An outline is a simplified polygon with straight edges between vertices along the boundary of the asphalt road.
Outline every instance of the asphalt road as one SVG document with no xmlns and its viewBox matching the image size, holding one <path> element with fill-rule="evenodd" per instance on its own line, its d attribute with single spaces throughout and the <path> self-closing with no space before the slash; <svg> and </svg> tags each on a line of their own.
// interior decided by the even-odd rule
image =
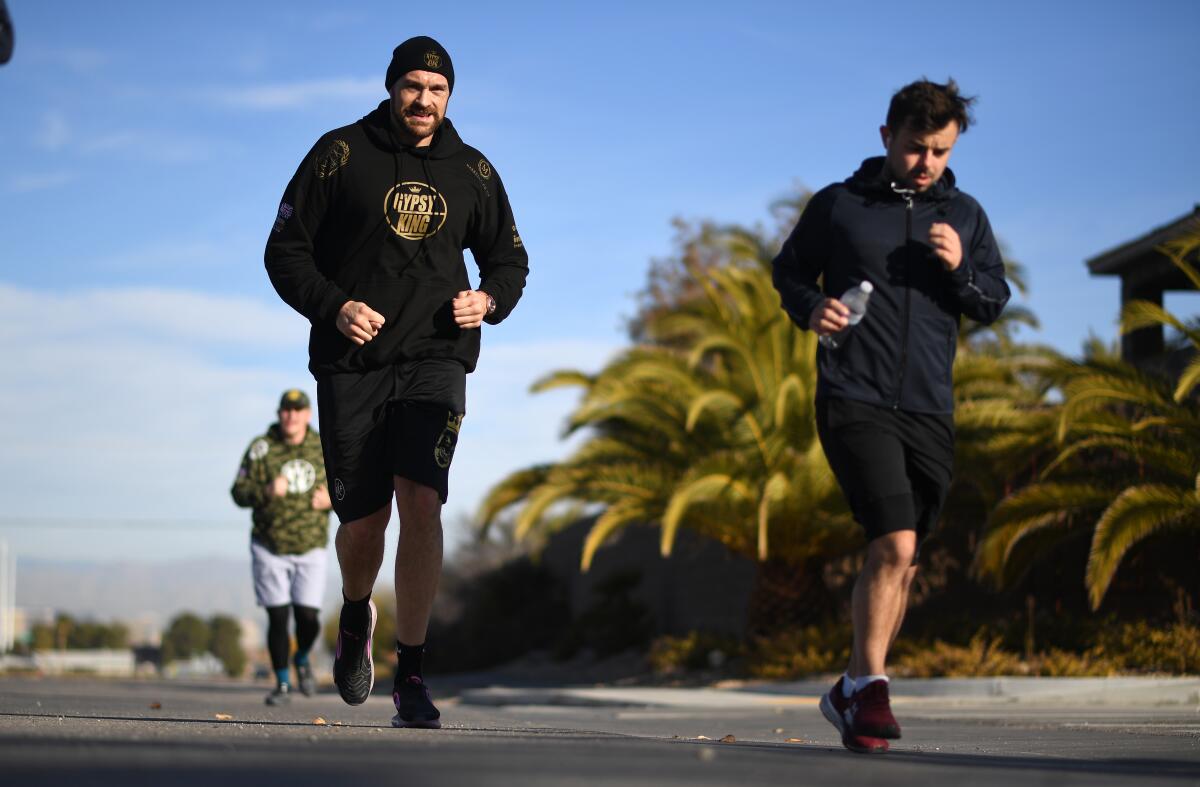
<svg viewBox="0 0 1200 787">
<path fill-rule="evenodd" d="M 502 785 L 716 785 L 739 784 L 1037 785 L 1200 784 L 1200 707 L 1194 703 L 1106 706 L 977 702 L 951 697 L 923 698 L 895 705 L 905 735 L 886 756 L 862 756 L 845 752 L 809 697 L 724 695 L 718 703 L 684 690 L 665 702 L 658 694 L 622 693 L 619 705 L 478 704 L 453 697 L 439 700 L 445 726 L 439 730 L 392 730 L 390 699 L 379 695 L 352 709 L 331 693 L 296 699 L 286 709 L 263 706 L 265 687 L 234 683 L 192 683 L 0 676 L 0 783 L 7 785 L 305 785 L 309 784 Z"/>
</svg>

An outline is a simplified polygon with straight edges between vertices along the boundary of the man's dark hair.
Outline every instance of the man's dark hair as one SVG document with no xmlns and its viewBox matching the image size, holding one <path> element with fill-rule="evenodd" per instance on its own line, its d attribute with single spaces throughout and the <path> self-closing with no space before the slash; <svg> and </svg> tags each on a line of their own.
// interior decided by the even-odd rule
<svg viewBox="0 0 1200 787">
<path fill-rule="evenodd" d="M 962 96 L 955 81 L 949 77 L 946 84 L 939 84 L 923 78 L 900 89 L 892 97 L 886 119 L 887 128 L 894 134 L 906 126 L 922 134 L 940 130 L 953 121 L 957 122 L 959 133 L 966 132 L 972 119 L 970 110 L 977 97 Z"/>
</svg>

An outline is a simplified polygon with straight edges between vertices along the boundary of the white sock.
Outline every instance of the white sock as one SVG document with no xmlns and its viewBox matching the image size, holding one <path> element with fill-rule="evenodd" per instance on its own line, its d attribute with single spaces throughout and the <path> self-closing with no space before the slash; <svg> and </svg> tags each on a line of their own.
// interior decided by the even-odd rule
<svg viewBox="0 0 1200 787">
<path fill-rule="evenodd" d="M 844 698 L 849 698 L 853 693 L 855 685 L 855 679 L 849 676 L 848 673 L 844 673 L 842 677 L 842 692 Z"/>
<path fill-rule="evenodd" d="M 872 682 L 879 680 L 883 680 L 885 682 L 890 682 L 888 676 L 884 675 L 868 675 L 864 676 L 860 676 L 854 679 L 854 692 L 862 689 Z"/>
</svg>

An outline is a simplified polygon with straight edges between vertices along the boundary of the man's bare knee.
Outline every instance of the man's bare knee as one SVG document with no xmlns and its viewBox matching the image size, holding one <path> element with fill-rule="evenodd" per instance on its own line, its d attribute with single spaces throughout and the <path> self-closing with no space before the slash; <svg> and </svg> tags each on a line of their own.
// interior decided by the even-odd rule
<svg viewBox="0 0 1200 787">
<path fill-rule="evenodd" d="M 342 523 L 339 527 L 339 533 L 343 532 L 352 537 L 361 537 L 376 536 L 385 531 L 390 520 L 391 514 L 391 502 L 370 515 L 348 522 Z"/>
<path fill-rule="evenodd" d="M 867 563 L 874 569 L 892 572 L 904 572 L 906 579 L 910 580 L 915 574 L 913 563 L 916 552 L 916 532 L 909 529 L 886 534 L 874 539 L 868 545 Z"/>
<path fill-rule="evenodd" d="M 401 525 L 418 524 L 439 525 L 442 504 L 438 491 L 428 486 L 398 476 L 394 478 L 398 512 L 401 519 Z"/>
</svg>

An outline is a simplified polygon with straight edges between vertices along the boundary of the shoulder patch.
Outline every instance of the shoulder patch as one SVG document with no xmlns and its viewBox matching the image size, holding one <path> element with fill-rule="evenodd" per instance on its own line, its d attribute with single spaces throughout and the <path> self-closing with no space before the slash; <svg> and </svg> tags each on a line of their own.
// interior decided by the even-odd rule
<svg viewBox="0 0 1200 787">
<path fill-rule="evenodd" d="M 282 231 L 288 219 L 293 215 L 294 209 L 292 205 L 286 202 L 281 202 L 273 228 L 273 232 L 277 233 Z"/>
<path fill-rule="evenodd" d="M 490 178 L 493 173 L 493 169 L 486 159 L 481 157 L 475 164 L 470 163 L 466 163 L 466 167 L 477 180 L 482 188 L 485 195 L 490 198 L 492 195 L 488 185 Z"/>
<path fill-rule="evenodd" d="M 344 141 L 339 139 L 334 141 L 316 158 L 315 165 L 318 178 L 325 179 L 347 164 L 350 156 L 350 146 Z"/>
<path fill-rule="evenodd" d="M 256 461 L 266 456 L 269 450 L 269 445 L 266 440 L 260 438 L 253 442 L 248 451 L 249 459 Z"/>
</svg>

